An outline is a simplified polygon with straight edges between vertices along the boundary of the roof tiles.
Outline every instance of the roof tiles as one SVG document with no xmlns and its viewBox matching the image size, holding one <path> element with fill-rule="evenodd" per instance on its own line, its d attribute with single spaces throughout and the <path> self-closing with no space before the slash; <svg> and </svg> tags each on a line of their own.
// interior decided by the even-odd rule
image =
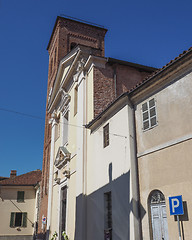
<svg viewBox="0 0 192 240">
<path fill-rule="evenodd" d="M 24 174 L 14 177 L 13 177 L 0 181 L 0 186 L 31 186 L 35 186 L 39 181 L 40 183 L 41 177 L 41 170 L 37 170 L 29 172 L 25 174 Z"/>
</svg>

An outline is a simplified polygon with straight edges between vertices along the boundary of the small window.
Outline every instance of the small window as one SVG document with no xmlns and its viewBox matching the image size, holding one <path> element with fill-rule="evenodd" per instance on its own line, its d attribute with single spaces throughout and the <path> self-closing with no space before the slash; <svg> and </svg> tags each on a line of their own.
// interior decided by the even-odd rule
<svg viewBox="0 0 192 240">
<path fill-rule="evenodd" d="M 109 125 L 108 123 L 105 127 L 104 125 L 103 132 L 103 142 L 104 148 L 108 146 L 109 144 Z"/>
<path fill-rule="evenodd" d="M 104 230 L 105 228 L 104 235 L 105 233 L 104 239 L 107 239 L 111 240 L 112 238 L 112 197 L 111 190 L 110 192 L 104 193 Z"/>
<path fill-rule="evenodd" d="M 68 124 L 69 112 L 67 112 L 64 116 L 64 132 L 63 136 L 64 140 L 63 138 L 63 142 L 65 145 L 68 141 L 68 126 L 69 128 Z"/>
<path fill-rule="evenodd" d="M 12 212 L 11 214 L 10 223 L 10 227 L 27 227 L 27 213 L 25 212 Z"/>
<path fill-rule="evenodd" d="M 55 142 L 60 136 L 60 125 L 58 122 L 55 126 Z"/>
<path fill-rule="evenodd" d="M 74 89 L 74 117 L 77 113 L 78 101 L 78 87 L 77 85 Z"/>
<path fill-rule="evenodd" d="M 155 100 L 154 98 L 149 101 L 144 103 L 143 105 L 142 103 L 142 112 L 143 126 L 143 130 L 146 130 L 151 128 L 157 125 L 157 121 L 156 106 Z"/>
<path fill-rule="evenodd" d="M 24 191 L 17 191 L 17 202 L 24 202 Z"/>
</svg>

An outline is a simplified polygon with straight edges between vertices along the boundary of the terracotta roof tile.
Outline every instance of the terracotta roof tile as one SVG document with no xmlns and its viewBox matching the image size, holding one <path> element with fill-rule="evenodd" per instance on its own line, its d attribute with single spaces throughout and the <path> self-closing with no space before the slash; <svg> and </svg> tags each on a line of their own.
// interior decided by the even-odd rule
<svg viewBox="0 0 192 240">
<path fill-rule="evenodd" d="M 188 48 L 190 49 L 184 51 L 180 54 L 176 58 L 172 60 L 161 68 L 155 71 L 151 74 L 144 78 L 143 80 L 136 84 L 133 88 L 128 91 L 129 92 L 131 92 L 144 83 L 148 81 L 159 73 L 163 70 L 171 65 L 183 57 L 187 54 L 192 51 L 192 47 Z"/>
<path fill-rule="evenodd" d="M 0 186 L 13 186 L 13 185 L 17 186 L 21 185 L 22 186 L 35 186 L 39 181 L 40 183 L 41 177 L 41 170 L 37 170 L 29 172 L 25 174 L 24 174 L 14 177 L 10 178 L 0 181 Z"/>
<path fill-rule="evenodd" d="M 3 179 L 8 179 L 8 177 L 4 177 L 0 176 L 0 181 L 5 180 Z"/>
</svg>

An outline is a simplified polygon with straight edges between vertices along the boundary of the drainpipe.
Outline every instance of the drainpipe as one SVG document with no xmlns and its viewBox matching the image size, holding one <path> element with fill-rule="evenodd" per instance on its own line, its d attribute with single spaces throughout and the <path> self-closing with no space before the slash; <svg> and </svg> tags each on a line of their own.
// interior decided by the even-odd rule
<svg viewBox="0 0 192 240">
<path fill-rule="evenodd" d="M 140 207 L 139 202 L 140 204 L 139 185 L 139 179 L 138 168 L 137 149 L 136 129 L 135 110 L 134 105 L 130 99 L 130 98 L 127 94 L 128 100 L 128 111 L 129 109 L 129 105 L 131 108 L 131 120 L 132 126 L 129 125 L 129 130 L 131 126 L 132 128 L 132 130 L 130 134 L 130 138 L 132 136 L 133 151 L 133 155 L 131 158 L 131 171 L 132 169 L 131 177 L 133 194 L 132 199 L 132 211 L 134 214 L 134 231 L 135 239 L 141 240 L 142 238 L 142 232 L 140 214 Z"/>
<path fill-rule="evenodd" d="M 84 165 L 84 188 L 85 202 L 84 200 L 85 208 L 85 215 L 84 222 L 85 220 L 84 229 L 84 239 L 86 240 L 87 238 L 87 130 L 84 126 L 83 132 L 84 131 L 83 135 L 84 139 L 84 147 L 83 153 Z M 88 78 L 86 73 L 84 73 L 84 107 L 85 111 L 84 112 L 84 116 L 83 125 L 85 126 L 87 123 L 87 115 L 88 93 L 87 84 Z"/>
<path fill-rule="evenodd" d="M 52 124 L 51 139 L 50 159 L 49 179 L 49 185 L 48 202 L 47 220 L 47 227 L 46 240 L 50 239 L 49 238 L 50 226 L 51 222 L 51 218 L 52 198 L 53 178 L 53 167 L 54 157 L 55 133 L 55 127 L 57 123 L 56 119 L 56 115 L 54 112 L 51 116 L 52 118 L 50 119 L 49 124 Z"/>
</svg>

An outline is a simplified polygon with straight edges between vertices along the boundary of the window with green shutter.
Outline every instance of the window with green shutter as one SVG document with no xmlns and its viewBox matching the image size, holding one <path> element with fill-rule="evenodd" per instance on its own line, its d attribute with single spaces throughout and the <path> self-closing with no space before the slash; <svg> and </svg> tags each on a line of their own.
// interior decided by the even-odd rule
<svg viewBox="0 0 192 240">
<path fill-rule="evenodd" d="M 13 212 L 11 213 L 10 222 L 10 227 L 15 227 L 15 213 Z"/>
<path fill-rule="evenodd" d="M 22 215 L 22 227 L 27 227 L 27 213 L 26 212 L 22 213 L 23 217 Z"/>
<path fill-rule="evenodd" d="M 17 202 L 24 202 L 24 191 L 17 191 Z"/>
<path fill-rule="evenodd" d="M 10 227 L 27 227 L 27 212 L 13 212 L 11 213 L 10 222 Z"/>
</svg>

